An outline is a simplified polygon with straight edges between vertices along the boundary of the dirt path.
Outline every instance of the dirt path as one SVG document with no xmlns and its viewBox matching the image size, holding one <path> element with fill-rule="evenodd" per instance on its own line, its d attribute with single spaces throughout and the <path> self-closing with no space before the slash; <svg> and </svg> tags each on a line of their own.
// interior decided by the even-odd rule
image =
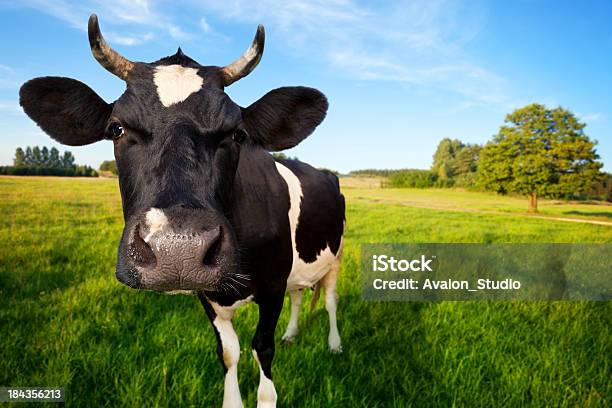
<svg viewBox="0 0 612 408">
<path fill-rule="evenodd" d="M 528 215 L 523 216 L 535 218 L 552 220 L 561 221 L 572 222 L 592 224 L 597 225 L 601 225 L 612 226 L 612 222 L 604 221 L 592 220 L 572 218 L 568 218 L 548 216 Z"/>
<path fill-rule="evenodd" d="M 552 216 L 525 214 L 509 212 L 480 210 L 472 209 L 465 209 L 451 208 L 443 206 L 427 205 L 423 205 L 422 203 L 401 201 L 389 200 L 375 198 L 371 198 L 362 196 L 357 196 L 356 199 L 371 202 L 389 204 L 396 204 L 415 208 L 426 209 L 431 209 L 445 211 L 461 212 L 488 215 L 500 215 L 542 219 L 566 222 L 583 223 L 597 225 L 612 226 L 612 222 L 606 221 L 572 218 L 558 217 Z"/>
</svg>

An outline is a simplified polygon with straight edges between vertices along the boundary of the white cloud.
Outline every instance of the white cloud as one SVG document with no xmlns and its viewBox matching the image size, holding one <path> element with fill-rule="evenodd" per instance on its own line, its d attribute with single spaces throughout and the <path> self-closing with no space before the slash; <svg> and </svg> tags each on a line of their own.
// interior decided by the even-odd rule
<svg viewBox="0 0 612 408">
<path fill-rule="evenodd" d="M 139 45 L 148 41 L 149 41 L 155 37 L 152 33 L 147 33 L 139 35 L 127 35 L 117 34 L 111 31 L 106 33 L 105 36 L 110 42 L 127 46 L 132 46 Z"/>
<path fill-rule="evenodd" d="M 205 33 L 207 33 L 211 31 L 211 27 L 210 25 L 204 17 L 202 17 L 200 21 L 200 26 Z"/>
<path fill-rule="evenodd" d="M 150 1 L 142 0 L 106 0 L 102 2 L 98 2 L 98 6 L 103 10 L 108 11 L 114 17 L 128 23 L 147 24 L 155 23 L 161 17 L 159 13 L 155 11 Z"/>
<path fill-rule="evenodd" d="M 593 113 L 585 114 L 580 114 L 576 115 L 583 121 L 588 122 L 593 122 L 598 120 L 602 117 L 601 113 L 597 112 Z"/>
<path fill-rule="evenodd" d="M 108 39 L 115 43 L 127 46 L 139 45 L 149 41 L 156 37 L 153 31 L 169 35 L 175 39 L 185 39 L 190 36 L 171 21 L 169 16 L 156 9 L 151 1 L 143 0 L 95 0 L 87 2 L 71 3 L 64 0 L 26 0 L 21 4 L 48 14 L 67 22 L 71 26 L 83 31 L 87 31 L 87 22 L 90 14 L 94 11 L 98 14 L 103 31 Z M 126 27 L 130 29 L 130 33 L 125 33 Z M 144 31 L 138 32 L 139 29 Z"/>
<path fill-rule="evenodd" d="M 171 37 L 176 40 L 185 40 L 190 38 L 191 36 L 180 28 L 179 26 L 175 25 L 169 25 L 168 28 L 168 32 Z"/>
<path fill-rule="evenodd" d="M 505 79 L 472 61 L 465 50 L 478 34 L 487 14 L 476 2 L 464 2 L 452 0 L 402 1 L 393 4 L 377 3 L 375 7 L 352 0 L 295 0 L 280 2 L 269 0 L 256 1 L 238 0 L 223 2 L 205 0 L 197 2 L 205 12 L 212 13 L 228 21 L 255 24 L 262 22 L 271 26 L 275 31 L 268 30 L 268 35 L 276 41 L 284 41 L 286 49 L 302 58 L 322 57 L 326 66 L 342 77 L 368 81 L 382 81 L 451 91 L 477 103 L 492 104 L 508 104 Z"/>
<path fill-rule="evenodd" d="M 98 12 L 104 31 L 111 42 L 126 46 L 136 46 L 152 40 L 167 37 L 177 41 L 187 41 L 197 38 L 197 34 L 185 30 L 196 25 L 208 36 L 228 41 L 227 37 L 213 29 L 208 17 L 217 17 L 232 23 L 256 24 L 265 23 L 268 27 L 268 37 L 297 58 L 308 59 L 343 78 L 364 81 L 381 81 L 453 92 L 474 103 L 510 105 L 505 79 L 469 57 L 469 44 L 479 33 L 486 19 L 486 10 L 476 1 L 449 0 L 409 1 L 370 4 L 352 0 L 288 0 L 284 1 L 264 0 L 232 0 L 220 2 L 216 0 L 196 0 L 183 5 L 191 12 L 206 16 L 194 21 L 178 21 L 175 5 L 144 0 L 93 0 L 70 4 L 65 0 L 26 0 L 24 4 L 66 21 L 72 26 L 86 31 L 86 21 L 92 9 Z"/>
<path fill-rule="evenodd" d="M 15 69 L 13 67 L 6 65 L 0 64 L 0 71 L 7 74 L 13 74 L 15 73 Z"/>
</svg>

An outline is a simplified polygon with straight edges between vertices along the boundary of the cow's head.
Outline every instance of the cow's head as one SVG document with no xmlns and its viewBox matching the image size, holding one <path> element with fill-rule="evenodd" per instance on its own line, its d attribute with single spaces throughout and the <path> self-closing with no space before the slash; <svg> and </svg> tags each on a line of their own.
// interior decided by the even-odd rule
<svg viewBox="0 0 612 408">
<path fill-rule="evenodd" d="M 281 88 L 270 92 L 247 108 L 241 108 L 224 92 L 224 88 L 250 73 L 260 61 L 264 45 L 264 29 L 259 25 L 253 44 L 239 59 L 225 67 L 202 66 L 179 51 L 175 54 L 152 63 L 132 62 L 110 48 L 101 35 L 96 16 L 92 15 L 89 21 L 89 39 L 93 55 L 103 67 L 126 82 L 126 92 L 112 104 L 107 103 L 86 85 L 73 79 L 58 77 L 36 78 L 23 85 L 20 91 L 20 102 L 26 113 L 50 136 L 63 144 L 81 146 L 105 139 L 112 140 L 118 169 L 125 224 L 118 251 L 117 278 L 131 287 L 166 291 L 175 290 L 221 290 L 237 277 L 239 261 L 238 243 L 227 213 L 241 148 L 261 148 L 276 151 L 292 147 L 309 135 L 325 116 L 327 108 L 326 97 L 315 89 L 300 87 Z"/>
</svg>

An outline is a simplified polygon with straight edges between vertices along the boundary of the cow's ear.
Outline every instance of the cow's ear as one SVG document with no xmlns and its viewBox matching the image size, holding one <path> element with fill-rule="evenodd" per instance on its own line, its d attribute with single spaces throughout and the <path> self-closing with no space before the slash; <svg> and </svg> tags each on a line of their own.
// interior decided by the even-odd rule
<svg viewBox="0 0 612 408">
<path fill-rule="evenodd" d="M 86 85 L 74 79 L 59 77 L 42 77 L 30 80 L 23 85 L 20 90 L 20 103 L 27 115 L 54 139 L 65 145 L 78 146 L 89 144 L 103 139 L 106 124 L 112 112 L 112 105 L 108 104 Z"/>
<path fill-rule="evenodd" d="M 283 87 L 271 91 L 243 111 L 244 125 L 252 140 L 270 151 L 278 151 L 294 147 L 313 132 L 316 127 L 322 122 L 326 115 L 328 104 L 326 96 L 316 89 L 305 87 Z"/>
</svg>

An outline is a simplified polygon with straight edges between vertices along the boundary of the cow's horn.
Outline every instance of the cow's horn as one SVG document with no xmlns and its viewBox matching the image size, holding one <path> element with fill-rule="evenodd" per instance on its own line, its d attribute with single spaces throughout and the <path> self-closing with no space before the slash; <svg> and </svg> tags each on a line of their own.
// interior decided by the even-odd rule
<svg viewBox="0 0 612 408">
<path fill-rule="evenodd" d="M 222 71 L 224 79 L 224 85 L 228 86 L 249 74 L 257 65 L 261 59 L 264 50 L 265 34 L 263 25 L 258 25 L 257 31 L 251 45 L 241 57 L 232 63 L 222 68 Z"/>
<path fill-rule="evenodd" d="M 104 39 L 100 31 L 97 15 L 96 14 L 92 14 L 89 19 L 88 26 L 88 35 L 92 53 L 96 60 L 107 70 L 122 79 L 127 80 L 128 75 L 134 66 L 134 63 L 124 57 L 110 47 Z"/>
</svg>

